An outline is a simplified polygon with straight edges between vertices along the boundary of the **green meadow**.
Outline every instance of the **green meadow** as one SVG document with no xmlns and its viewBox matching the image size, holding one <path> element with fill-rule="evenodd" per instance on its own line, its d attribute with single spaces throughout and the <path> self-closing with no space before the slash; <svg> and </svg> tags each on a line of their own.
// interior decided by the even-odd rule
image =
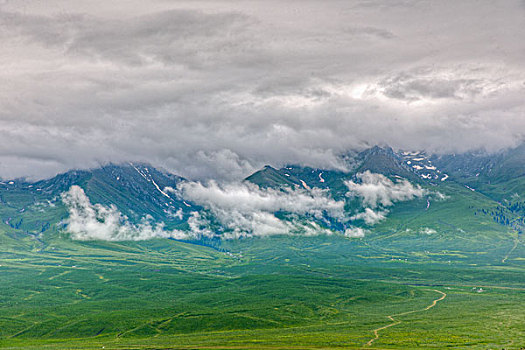
<svg viewBox="0 0 525 350">
<path fill-rule="evenodd" d="M 509 263 L 496 263 L 504 252 L 496 250 L 483 255 L 489 263 L 480 265 L 476 254 L 452 250 L 442 253 L 409 252 L 401 255 L 398 246 L 379 249 L 380 236 L 354 240 L 324 236 L 304 238 L 276 237 L 224 242 L 220 249 L 170 240 L 119 243 L 103 242 L 76 242 L 58 234 L 42 249 L 29 252 L 19 249 L 4 250 L 0 264 L 0 331 L 1 347 L 8 349 L 233 349 L 423 348 L 513 349 L 525 345 L 525 286 L 523 261 L 510 256 Z M 425 237 L 430 247 L 436 238 Z"/>
</svg>

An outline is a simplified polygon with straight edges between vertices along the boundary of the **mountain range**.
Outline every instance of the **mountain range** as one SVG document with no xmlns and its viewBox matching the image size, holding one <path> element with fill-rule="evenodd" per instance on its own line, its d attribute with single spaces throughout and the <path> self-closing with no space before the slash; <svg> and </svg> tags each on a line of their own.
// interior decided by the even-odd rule
<svg viewBox="0 0 525 350">
<path fill-rule="evenodd" d="M 349 192 L 348 182 L 360 186 L 369 186 L 373 193 L 363 195 L 388 196 L 389 186 L 399 184 L 401 180 L 424 190 L 425 194 L 408 198 L 410 202 L 393 200 L 393 211 L 421 202 L 421 207 L 427 211 L 431 205 L 448 207 L 458 204 L 461 198 L 468 198 L 477 209 L 461 212 L 461 218 L 442 217 L 438 220 L 452 219 L 465 221 L 468 227 L 473 216 L 483 215 L 497 223 L 499 229 L 510 228 L 522 233 L 525 187 L 525 146 L 496 154 L 474 153 L 455 155 L 429 155 L 424 152 L 398 151 L 376 146 L 346 158 L 347 170 L 321 169 L 292 165 L 278 169 L 268 166 L 247 177 L 243 183 L 254 184 L 260 190 L 273 191 L 258 194 L 266 197 L 284 192 L 290 195 L 294 191 L 302 191 L 305 196 L 313 189 L 321 190 L 320 195 L 339 203 L 344 203 L 343 216 L 349 216 L 363 206 L 358 194 Z M 80 186 L 91 203 L 107 207 L 115 206 L 125 219 L 135 224 L 147 217 L 153 222 L 163 223 L 165 230 L 189 230 L 188 220 L 194 212 L 206 212 L 213 223 L 217 221 L 204 198 L 192 198 L 191 192 L 187 198 L 179 186 L 188 181 L 181 177 L 145 164 L 130 164 L 108 165 L 93 170 L 73 170 L 49 179 L 32 182 L 21 180 L 9 180 L 0 182 L 0 212 L 2 224 L 8 235 L 24 238 L 45 235 L 46 231 L 61 232 L 67 228 L 68 212 L 62 197 L 73 186 Z M 356 225 L 360 227 L 368 226 L 361 220 L 344 220 L 344 225 L 338 224 L 334 218 L 325 214 L 323 219 L 318 216 L 313 220 L 322 228 L 344 231 L 343 226 Z M 365 173 L 382 175 L 387 183 L 378 183 L 376 179 L 368 179 L 371 183 L 364 183 L 360 175 Z M 271 207 L 264 209 L 286 219 L 287 209 L 277 206 L 273 212 Z M 429 212 L 427 226 L 433 227 L 437 225 L 436 217 Z M 220 222 L 209 227 L 221 231 Z M 425 218 L 420 212 L 414 211 L 414 216 Z M 376 202 L 372 207 L 381 207 Z"/>
</svg>

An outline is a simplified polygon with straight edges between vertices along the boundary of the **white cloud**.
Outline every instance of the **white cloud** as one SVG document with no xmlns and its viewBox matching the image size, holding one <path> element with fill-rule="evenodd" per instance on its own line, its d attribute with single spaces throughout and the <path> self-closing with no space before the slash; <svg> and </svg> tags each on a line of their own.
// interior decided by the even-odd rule
<svg viewBox="0 0 525 350">
<path fill-rule="evenodd" d="M 421 197 L 428 192 L 419 185 L 414 186 L 407 179 L 401 179 L 394 182 L 382 174 L 371 173 L 369 170 L 365 172 L 356 174 L 357 182 L 351 180 L 344 182 L 349 190 L 347 196 L 360 198 L 364 206 L 372 208 L 393 206 L 394 202 L 411 200 L 418 197 Z"/>
<path fill-rule="evenodd" d="M 426 227 L 422 228 L 421 228 L 419 232 L 422 234 L 431 235 L 437 233 L 437 231 L 433 229 Z"/>
<path fill-rule="evenodd" d="M 62 200 L 67 207 L 69 212 L 69 217 L 65 222 L 67 225 L 67 231 L 70 232 L 72 239 L 83 240 L 132 241 L 146 240 L 154 238 L 168 238 L 185 239 L 189 238 L 189 234 L 179 231 L 165 231 L 163 223 L 157 224 L 153 224 L 151 218 L 147 217 L 143 218 L 142 222 L 138 224 L 133 224 L 129 222 L 127 217 L 123 215 L 114 205 L 106 206 L 99 204 L 92 204 L 82 188 L 75 185 L 62 194 Z"/>
<path fill-rule="evenodd" d="M 358 227 L 349 227 L 351 228 L 347 228 L 344 233 L 344 236 L 351 238 L 361 238 L 365 236 L 365 234 L 367 231 L 362 228 Z"/>
<path fill-rule="evenodd" d="M 361 212 L 352 216 L 350 220 L 364 220 L 364 222 L 368 225 L 373 225 L 385 219 L 388 213 L 388 210 L 374 211 L 373 209 L 369 208 L 365 208 L 364 212 Z"/>
<path fill-rule="evenodd" d="M 182 208 L 180 208 L 175 212 L 168 210 L 167 213 L 168 217 L 172 218 L 176 218 L 180 220 L 184 219 L 183 218 L 183 213 Z M 170 188 L 169 186 L 168 188 Z"/>
<path fill-rule="evenodd" d="M 355 182 L 351 180 L 344 182 L 349 190 L 346 195 L 351 198 L 358 198 L 365 210 L 357 213 L 349 218 L 352 220 L 362 220 L 368 225 L 373 225 L 385 219 L 389 211 L 387 207 L 393 206 L 395 202 L 408 201 L 425 195 L 429 192 L 418 185 L 414 186 L 407 179 L 399 179 L 394 182 L 382 174 L 367 172 L 355 174 L 357 179 Z"/>
<path fill-rule="evenodd" d="M 319 223 L 337 222 L 346 226 L 349 222 L 363 220 L 365 224 L 371 226 L 385 219 L 388 213 L 388 209 L 394 202 L 410 200 L 423 195 L 427 192 L 418 186 L 414 186 L 404 179 L 394 182 L 382 175 L 367 172 L 357 175 L 358 182 L 349 181 L 345 183 L 349 189 L 347 196 L 360 198 L 363 206 L 352 216 L 345 212 L 345 202 L 333 199 L 327 190 L 316 188 L 289 188 L 282 190 L 263 188 L 249 182 L 221 184 L 212 180 L 206 183 L 187 181 L 179 183 L 176 189 L 166 187 L 164 191 L 175 193 L 182 198 L 204 208 L 206 210 L 192 212 L 187 221 L 188 230 L 184 231 L 165 231 L 163 223 L 154 223 L 151 217 L 146 217 L 138 224 L 132 223 L 113 205 L 92 204 L 80 186 L 73 186 L 66 192 L 62 194 L 62 200 L 68 209 L 67 228 L 73 239 L 84 240 L 100 239 L 113 241 L 130 240 L 141 240 L 157 238 L 194 239 L 205 237 L 216 237 L 224 239 L 236 239 L 244 237 L 279 235 L 299 235 L 306 236 L 335 233 Z M 348 237 L 362 237 L 367 231 L 359 227 L 350 226 L 343 234 Z M 182 219 L 182 210 L 167 213 L 171 216 Z"/>
<path fill-rule="evenodd" d="M 176 189 L 166 187 L 164 191 L 175 193 L 182 198 L 203 207 L 206 211 L 192 212 L 187 222 L 189 227 L 187 231 L 166 231 L 163 223 L 153 223 L 151 218 L 145 217 L 139 224 L 133 224 L 113 205 L 92 204 L 80 186 L 73 186 L 66 192 L 62 194 L 62 200 L 68 209 L 67 229 L 75 240 L 92 240 L 96 239 L 113 241 L 130 240 L 141 240 L 157 238 L 194 239 L 202 237 L 218 237 L 224 239 L 235 239 L 243 237 L 279 235 L 299 235 L 308 236 L 322 234 L 333 234 L 332 230 L 322 227 L 319 222 L 333 221 L 345 224 L 351 221 L 362 220 L 368 225 L 373 225 L 385 219 L 389 211 L 385 208 L 397 201 L 409 200 L 426 193 L 421 188 L 415 187 L 405 180 L 394 183 L 383 175 L 368 173 L 358 174 L 359 182 L 347 181 L 348 196 L 359 196 L 364 206 L 362 211 L 349 216 L 344 211 L 345 202 L 334 200 L 326 190 L 315 188 L 308 189 L 300 188 L 278 190 L 270 188 L 261 188 L 249 182 L 220 184 L 212 180 L 206 183 L 187 181 L 179 183 Z M 367 231 L 361 228 L 352 226 L 344 231 L 346 237 L 362 237 Z M 181 210 L 168 214 L 181 220 Z"/>
<path fill-rule="evenodd" d="M 139 224 L 133 224 L 113 205 L 92 204 L 82 188 L 75 185 L 61 195 L 62 199 L 69 212 L 69 217 L 65 222 L 67 230 L 75 240 L 106 240 L 110 241 L 145 240 L 155 238 L 196 239 L 204 237 L 218 237 L 224 239 L 237 239 L 243 237 L 289 234 L 308 236 L 334 233 L 311 220 L 325 218 L 343 219 L 343 202 L 337 202 L 330 198 L 325 191 L 314 189 L 309 191 L 298 189 L 283 192 L 269 189 L 261 189 L 251 183 L 225 185 L 221 186 L 214 182 L 205 185 L 194 182 L 185 182 L 180 184 L 178 189 L 166 188 L 169 192 L 176 192 L 209 210 L 215 219 L 222 225 L 215 230 L 206 212 L 192 212 L 187 222 L 189 227 L 187 231 L 175 230 L 171 231 L 165 230 L 163 223 L 154 223 L 151 217 L 144 217 Z M 293 215 L 286 220 L 279 219 L 274 213 L 281 211 Z M 181 211 L 171 214 L 180 218 Z M 305 215 L 311 219 L 299 218 Z"/>
<path fill-rule="evenodd" d="M 323 233 L 330 233 L 330 231 L 322 228 L 312 220 L 320 220 L 324 218 L 330 218 L 338 220 L 344 220 L 344 202 L 332 200 L 327 191 L 315 188 L 308 190 L 299 188 L 283 190 L 263 189 L 252 183 L 219 184 L 211 181 L 205 184 L 198 182 L 183 182 L 178 185 L 176 192 L 186 199 L 209 210 L 213 215 L 227 231 L 223 234 L 223 238 L 236 238 L 246 236 L 263 236 L 281 234 L 296 234 L 309 235 Z M 277 211 L 290 216 L 285 220 L 281 220 L 276 215 Z M 298 217 L 305 217 L 311 219 L 302 219 Z"/>
<path fill-rule="evenodd" d="M 438 191 L 434 191 L 436 192 L 433 192 L 433 196 L 432 197 L 433 199 L 438 201 L 442 201 L 446 200 L 450 198 L 450 196 L 444 194 Z"/>
</svg>

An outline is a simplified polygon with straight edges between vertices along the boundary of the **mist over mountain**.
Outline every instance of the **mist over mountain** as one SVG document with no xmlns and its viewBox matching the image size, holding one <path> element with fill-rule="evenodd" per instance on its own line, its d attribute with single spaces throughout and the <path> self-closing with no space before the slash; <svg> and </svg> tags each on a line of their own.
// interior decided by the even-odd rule
<svg viewBox="0 0 525 350">
<path fill-rule="evenodd" d="M 145 164 L 110 165 L 89 170 L 67 172 L 50 179 L 34 182 L 15 180 L 0 183 L 0 191 L 3 196 L 17 195 L 26 199 L 16 206 L 4 201 L 9 209 L 1 220 L 13 228 L 37 232 L 53 227 L 60 232 L 69 234 L 72 239 L 121 241 L 160 238 L 199 241 L 280 235 L 323 235 L 362 236 L 383 222 L 389 223 L 389 214 L 402 208 L 404 201 L 420 207 L 413 214 L 425 219 L 428 209 L 434 205 L 450 205 L 458 200 L 457 195 L 486 196 L 503 206 L 518 205 L 525 194 L 525 177 L 516 173 L 516 169 L 525 166 L 522 147 L 495 154 L 479 153 L 452 155 L 429 155 L 423 152 L 405 151 L 396 152 L 389 148 L 374 147 L 358 153 L 347 153 L 341 162 L 346 164 L 346 170 L 323 169 L 289 165 L 279 169 L 267 166 L 249 176 L 243 181 L 222 179 L 203 181 L 188 180 Z M 30 223 L 35 212 L 49 213 L 58 212 L 60 217 L 50 221 Z M 433 215 L 428 215 L 428 222 L 423 225 L 430 230 L 435 224 Z M 519 222 L 514 221 L 513 225 L 521 230 Z M 511 216 L 521 215 L 518 211 Z"/>
</svg>

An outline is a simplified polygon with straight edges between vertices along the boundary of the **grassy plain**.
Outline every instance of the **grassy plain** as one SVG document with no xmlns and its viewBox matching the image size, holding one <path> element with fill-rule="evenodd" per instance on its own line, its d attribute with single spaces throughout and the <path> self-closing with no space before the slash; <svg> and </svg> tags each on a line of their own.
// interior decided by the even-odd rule
<svg viewBox="0 0 525 350">
<path fill-rule="evenodd" d="M 124 243 L 75 242 L 57 236 L 44 250 L 27 253 L 17 249 L 3 252 L 0 262 L 0 347 L 12 349 L 82 349 L 255 348 L 281 349 L 296 348 L 463 348 L 518 348 L 525 344 L 525 303 L 524 269 L 520 263 L 480 264 L 464 259 L 450 263 L 435 255 L 413 253 L 393 257 L 390 251 L 375 251 L 376 239 L 350 240 L 339 237 L 313 237 L 300 240 L 280 237 L 230 242 L 220 250 L 170 240 Z M 390 315 L 401 322 L 381 330 L 371 345 L 365 345 L 375 337 L 374 330 L 391 324 Z M 429 309 L 425 309 L 443 295 L 447 296 Z"/>
</svg>

